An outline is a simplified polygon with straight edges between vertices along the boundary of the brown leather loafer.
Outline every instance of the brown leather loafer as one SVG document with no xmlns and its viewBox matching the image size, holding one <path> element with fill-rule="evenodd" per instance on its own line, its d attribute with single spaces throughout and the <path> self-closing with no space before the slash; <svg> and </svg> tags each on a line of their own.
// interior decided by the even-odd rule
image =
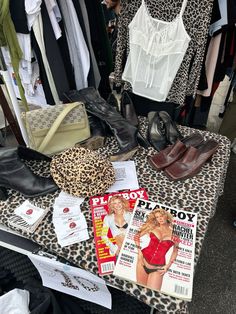
<svg viewBox="0 0 236 314">
<path fill-rule="evenodd" d="M 167 167 L 173 163 L 177 160 L 181 158 L 189 146 L 197 147 L 199 145 L 204 141 L 202 136 L 198 133 L 194 133 L 182 139 L 182 141 L 178 140 L 177 141 L 176 143 L 170 146 L 158 153 L 153 156 L 148 158 L 149 163 L 155 170 L 159 171 Z"/>
<path fill-rule="evenodd" d="M 187 149 L 182 158 L 171 164 L 171 165 L 164 169 L 165 174 L 172 180 L 177 180 L 184 179 L 195 176 L 200 171 L 202 166 L 204 165 L 207 160 L 211 159 L 212 155 L 216 152 L 219 144 L 213 139 L 209 139 L 202 143 L 198 148 L 190 147 Z"/>
</svg>

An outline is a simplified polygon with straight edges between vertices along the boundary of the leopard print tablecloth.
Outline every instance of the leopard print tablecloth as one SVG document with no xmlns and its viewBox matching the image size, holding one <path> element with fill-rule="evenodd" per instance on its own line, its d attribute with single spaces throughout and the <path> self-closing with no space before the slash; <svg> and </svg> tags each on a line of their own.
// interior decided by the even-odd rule
<svg viewBox="0 0 236 314">
<path fill-rule="evenodd" d="M 223 189 L 230 153 L 230 142 L 226 137 L 208 132 L 196 131 L 204 135 L 204 139 L 213 138 L 218 141 L 220 145 L 211 162 L 204 165 L 201 171 L 197 176 L 182 181 L 172 182 L 161 172 L 154 171 L 149 165 L 147 161 L 147 156 L 156 153 L 152 147 L 147 150 L 140 147 L 139 151 L 134 158 L 140 187 L 146 188 L 150 201 L 158 201 L 174 207 L 180 207 L 186 210 L 198 213 L 198 220 L 195 257 L 195 265 L 197 263 L 209 221 L 214 214 L 218 198 L 223 193 Z M 24 235 L 36 242 L 47 250 L 55 254 L 64 258 L 80 267 L 93 273 L 98 274 L 97 262 L 95 252 L 94 238 L 91 213 L 89 209 L 88 200 L 84 201 L 82 209 L 87 221 L 90 239 L 86 241 L 63 248 L 58 245 L 56 235 L 52 223 L 52 214 L 54 198 L 58 196 L 59 191 L 54 193 L 29 200 L 40 207 L 49 207 L 50 211 L 46 218 L 39 226 L 33 236 L 25 233 Z M 118 278 L 112 275 L 108 275 L 103 277 L 108 283 L 157 309 L 159 313 L 188 313 L 187 302 L 168 296 L 159 293 Z M 9 190 L 10 197 L 6 202 L 0 201 L 0 209 L 1 211 L 0 222 L 8 227 L 8 220 L 15 208 L 21 204 L 25 199 L 19 192 Z M 34 172 L 40 175 L 49 176 L 49 163 L 45 162 L 35 162 L 31 161 L 26 163 Z M 106 156 L 118 150 L 118 146 L 114 138 L 109 138 L 105 147 L 99 149 L 99 153 Z M 142 117 L 140 120 L 140 129 L 144 135 L 147 128 L 146 118 Z M 196 130 L 180 126 L 179 129 L 183 135 L 188 135 Z"/>
</svg>

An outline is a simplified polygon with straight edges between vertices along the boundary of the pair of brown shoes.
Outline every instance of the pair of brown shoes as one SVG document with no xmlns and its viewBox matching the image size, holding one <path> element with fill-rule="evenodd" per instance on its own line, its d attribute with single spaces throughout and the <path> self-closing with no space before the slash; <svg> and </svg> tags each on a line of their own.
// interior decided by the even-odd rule
<svg viewBox="0 0 236 314">
<path fill-rule="evenodd" d="M 157 171 L 164 170 L 165 174 L 172 180 L 176 180 L 185 179 L 191 177 L 195 175 L 199 172 L 206 161 L 210 159 L 217 149 L 218 148 L 218 144 L 215 140 L 211 139 L 204 141 L 203 137 L 198 133 L 193 133 L 193 134 L 180 140 L 177 140 L 177 142 L 158 153 L 148 159 L 151 166 Z"/>
</svg>

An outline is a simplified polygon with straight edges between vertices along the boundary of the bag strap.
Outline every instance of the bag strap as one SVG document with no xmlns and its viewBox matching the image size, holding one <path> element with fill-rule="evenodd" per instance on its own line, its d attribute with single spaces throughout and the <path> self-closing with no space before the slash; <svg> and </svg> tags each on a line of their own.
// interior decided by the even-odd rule
<svg viewBox="0 0 236 314">
<path fill-rule="evenodd" d="M 40 152 L 44 152 L 43 151 L 50 141 L 56 132 L 60 125 L 64 119 L 69 113 L 71 111 L 78 106 L 82 104 L 78 102 L 74 102 L 76 103 L 67 104 L 55 120 L 52 125 L 42 142 L 37 150 Z"/>
</svg>

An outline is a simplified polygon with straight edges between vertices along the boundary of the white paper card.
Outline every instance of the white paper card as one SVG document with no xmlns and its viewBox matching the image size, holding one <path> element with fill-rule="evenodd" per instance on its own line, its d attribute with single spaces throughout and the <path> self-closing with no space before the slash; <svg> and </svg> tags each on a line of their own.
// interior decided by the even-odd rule
<svg viewBox="0 0 236 314">
<path fill-rule="evenodd" d="M 44 257 L 36 255 L 30 253 L 28 256 L 39 272 L 42 279 L 43 285 L 52 289 L 71 295 L 103 306 L 107 308 L 111 309 L 112 301 L 110 292 L 107 288 L 104 280 L 82 269 L 66 265 L 57 261 Z"/>
<path fill-rule="evenodd" d="M 44 209 L 37 207 L 32 204 L 27 200 L 24 202 L 18 207 L 14 210 L 14 213 L 19 216 L 30 225 L 33 225 L 44 213 Z"/>
<path fill-rule="evenodd" d="M 77 205 L 73 206 L 69 205 L 65 206 L 59 206 L 54 204 L 53 209 L 53 219 L 58 218 L 63 218 L 61 219 L 67 218 L 65 219 L 71 218 L 71 217 L 80 215 L 81 213 L 80 207 Z"/>
<path fill-rule="evenodd" d="M 74 233 L 65 238 L 58 238 L 58 242 L 61 247 L 64 247 L 70 245 L 87 240 L 89 239 L 89 236 L 88 231 L 89 230 L 85 229 L 84 230 L 77 232 Z"/>
<path fill-rule="evenodd" d="M 54 222 L 54 227 L 57 235 L 63 238 L 71 234 L 72 233 L 80 231 L 84 229 L 87 229 L 87 223 L 85 218 L 83 214 L 81 214 L 81 215 L 67 219 L 58 219 L 55 221 Z"/>
<path fill-rule="evenodd" d="M 65 207 L 72 206 L 76 206 L 76 205 L 80 207 L 81 204 L 83 203 L 84 199 L 79 197 L 73 196 L 63 191 L 61 191 L 58 196 L 55 200 L 54 204 L 59 207 Z"/>
<path fill-rule="evenodd" d="M 136 169 L 134 161 L 122 161 L 118 162 L 112 162 L 115 172 L 115 176 L 116 180 L 114 184 L 106 191 L 109 192 L 114 192 L 122 190 L 127 190 L 125 189 L 134 190 L 139 189 L 139 185 L 137 177 Z"/>
</svg>

